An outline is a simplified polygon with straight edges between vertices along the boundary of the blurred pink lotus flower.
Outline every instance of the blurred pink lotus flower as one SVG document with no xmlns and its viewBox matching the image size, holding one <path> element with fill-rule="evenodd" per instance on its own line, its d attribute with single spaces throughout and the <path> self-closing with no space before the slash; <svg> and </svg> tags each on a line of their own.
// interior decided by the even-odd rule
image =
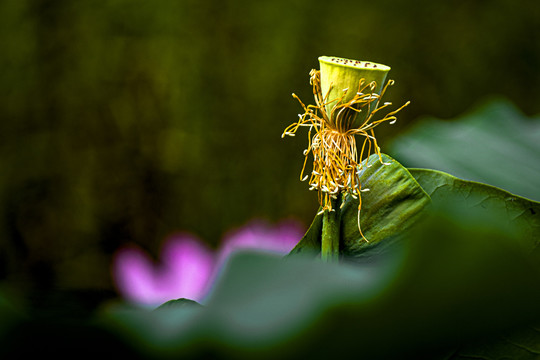
<svg viewBox="0 0 540 360">
<path fill-rule="evenodd" d="M 159 264 L 155 263 L 145 251 L 133 245 L 118 250 L 113 259 L 112 271 L 113 279 L 120 294 L 128 301 L 137 305 L 154 307 L 173 299 L 186 298 L 200 302 L 204 299 L 211 287 L 217 275 L 227 260 L 233 253 L 243 250 L 250 250 L 270 252 L 283 255 L 291 251 L 303 235 L 306 229 L 297 222 L 287 220 L 273 226 L 263 221 L 255 220 L 242 227 L 226 234 L 217 255 L 207 247 L 202 241 L 190 234 L 182 233 L 171 236 L 164 243 Z"/>
</svg>

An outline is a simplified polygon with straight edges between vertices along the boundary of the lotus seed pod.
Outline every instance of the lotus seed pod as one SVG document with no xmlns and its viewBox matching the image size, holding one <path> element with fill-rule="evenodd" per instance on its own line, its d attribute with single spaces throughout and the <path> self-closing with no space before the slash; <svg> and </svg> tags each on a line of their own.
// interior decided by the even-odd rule
<svg viewBox="0 0 540 360">
<path fill-rule="evenodd" d="M 353 60 L 343 58 L 326 56 L 322 56 L 318 58 L 320 65 L 321 92 L 325 98 L 326 108 L 327 115 L 331 122 L 335 122 L 335 113 L 331 116 L 333 108 L 341 104 L 351 101 L 357 94 L 359 90 L 375 81 L 375 86 L 372 90 L 369 86 L 365 88 L 364 93 L 369 94 L 380 94 L 390 67 L 385 65 L 372 62 Z M 360 124 L 365 120 L 369 113 L 375 110 L 378 102 L 376 101 L 370 104 L 369 109 L 362 111 L 354 123 L 354 125 Z M 360 84 L 363 78 L 363 85 Z"/>
</svg>

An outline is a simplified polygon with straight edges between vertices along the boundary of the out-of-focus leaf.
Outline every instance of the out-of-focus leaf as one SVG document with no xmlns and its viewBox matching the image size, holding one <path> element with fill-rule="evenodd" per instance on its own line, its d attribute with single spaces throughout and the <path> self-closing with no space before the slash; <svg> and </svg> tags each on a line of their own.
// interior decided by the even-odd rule
<svg viewBox="0 0 540 360">
<path fill-rule="evenodd" d="M 519 239 L 528 251 L 533 251 L 540 242 L 540 203 L 513 194 L 493 186 L 471 181 L 466 181 L 440 171 L 424 169 L 408 169 L 411 173 L 431 197 L 433 201 L 433 206 L 438 207 L 443 206 L 446 211 L 452 210 L 450 206 L 457 205 L 452 211 L 457 212 L 467 212 L 472 211 L 490 221 L 498 221 L 500 226 L 505 226 L 506 231 L 520 234 Z M 475 227 L 476 217 L 471 217 L 467 225 Z M 467 217 L 462 217 L 462 221 L 467 221 Z"/>
<path fill-rule="evenodd" d="M 178 355 L 211 353 L 226 357 L 271 357 L 292 358 L 298 355 L 322 358 L 344 351 L 366 358 L 447 358 L 461 354 L 487 354 L 478 339 L 493 339 L 496 344 L 500 334 L 529 326 L 540 321 L 540 255 L 531 239 L 538 238 L 539 231 L 534 219 L 519 224 L 530 229 L 523 234 L 515 231 L 514 225 L 523 219 L 514 215 L 537 209 L 538 203 L 517 197 L 492 187 L 460 180 L 443 173 L 420 170 L 411 170 L 433 197 L 433 205 L 425 218 L 409 231 L 401 235 L 403 241 L 392 243 L 387 251 L 370 257 L 379 260 L 354 264 L 325 264 L 298 256 L 285 259 L 253 254 L 242 254 L 232 259 L 214 290 L 206 307 L 165 308 L 157 313 L 119 309 L 108 313 L 108 320 L 127 337 L 128 341 L 155 356 L 155 352 Z M 512 332 L 519 344 L 530 344 L 535 342 Z M 502 347 L 498 357 L 514 353 L 507 347 Z"/>
<path fill-rule="evenodd" d="M 429 202 L 429 197 L 407 170 L 398 162 L 383 153 L 382 161 L 390 165 L 383 165 L 377 155 L 373 155 L 364 161 L 364 168 L 359 176 L 363 189 L 370 189 L 366 192 L 362 192 L 361 228 L 369 243 L 365 241 L 362 237 L 358 228 L 358 210 L 359 200 L 346 195 L 341 212 L 341 221 L 340 240 L 341 252 L 345 255 L 355 258 L 384 239 L 388 239 L 405 230 L 416 221 L 420 213 Z M 290 254 L 298 254 L 310 251 L 320 254 L 321 244 L 322 215 L 318 215 L 298 245 L 292 250 Z"/>
<path fill-rule="evenodd" d="M 121 308 L 107 312 L 105 318 L 110 326 L 148 355 L 200 356 L 209 354 L 235 358 L 285 358 L 304 357 L 327 358 L 338 353 L 348 352 L 360 358 L 408 358 L 451 359 L 469 355 L 497 359 L 516 355 L 519 347 L 532 347 L 536 339 L 527 329 L 540 321 L 540 252 L 536 242 L 540 234 L 538 224 L 539 204 L 487 185 L 461 180 L 442 172 L 414 169 L 410 172 L 433 198 L 432 205 L 421 220 L 406 232 L 393 233 L 402 240 L 398 242 L 379 241 L 379 245 L 389 243 L 387 251 L 370 253 L 369 260 L 355 263 L 327 264 L 300 256 L 283 259 L 259 254 L 240 254 L 232 259 L 216 285 L 206 307 L 165 308 L 157 312 Z M 499 343 L 501 334 L 509 334 L 507 344 Z"/>
<path fill-rule="evenodd" d="M 409 169 L 410 172 L 430 195 L 434 209 L 444 209 L 446 216 L 460 219 L 459 226 L 480 227 L 490 224 L 496 224 L 497 229 L 502 232 L 506 232 L 514 240 L 512 244 L 505 244 L 505 246 L 520 246 L 528 254 L 532 254 L 534 259 L 540 262 L 540 203 L 514 195 L 504 190 L 488 185 L 471 181 L 466 181 L 440 171 L 424 169 Z M 540 358 L 540 330 L 536 327 L 530 325 L 525 327 L 492 334 L 487 340 L 480 340 L 454 350 L 445 360 L 478 358 L 483 359 L 505 359 L 524 360 Z"/>
<path fill-rule="evenodd" d="M 202 306 L 201 304 L 193 300 L 184 298 L 179 298 L 181 299 L 170 300 L 164 303 L 155 309 L 156 310 L 160 310 L 164 309 L 173 308 L 187 307 L 194 306 L 199 307 L 197 306 Z"/>
<path fill-rule="evenodd" d="M 493 337 L 506 330 L 540 320 L 540 266 L 537 260 L 524 252 L 507 233 L 500 231 L 497 223 L 484 223 L 478 229 L 459 226 L 461 220 L 436 213 L 414 226 L 405 240 L 394 244 L 391 250 L 378 255 L 378 261 L 355 264 L 326 264 L 299 256 L 285 259 L 259 254 L 240 254 L 232 259 L 205 307 L 165 308 L 158 312 L 118 308 L 105 313 L 109 326 L 124 336 L 127 342 L 150 357 L 215 355 L 219 358 L 289 358 L 302 357 L 327 358 L 336 353 L 348 353 L 360 358 L 427 358 L 475 341 L 479 337 Z"/>
<path fill-rule="evenodd" d="M 253 356 L 260 358 L 277 358 L 279 353 L 289 359 L 295 352 L 291 339 L 307 330 L 325 309 L 339 303 L 344 299 L 363 302 L 377 295 L 395 272 L 395 263 L 388 261 L 381 263 L 379 268 L 367 267 L 362 269 L 352 265 L 325 264 L 303 256 L 297 256 L 284 259 L 274 255 L 258 253 L 241 253 L 232 257 L 207 304 L 202 306 L 165 307 L 157 311 L 127 307 L 116 307 L 106 311 L 106 320 L 130 343 L 150 358 L 165 354 L 187 355 L 211 353 L 213 358 L 249 358 Z M 303 339 L 298 345 L 299 352 L 304 347 L 309 339 Z"/>
<path fill-rule="evenodd" d="M 436 169 L 450 173 L 460 178 L 486 183 L 535 200 L 540 200 L 540 140 L 540 123 L 539 118 L 530 119 L 525 116 L 508 101 L 500 99 L 489 102 L 472 112 L 451 122 L 430 118 L 421 120 L 407 133 L 395 139 L 389 147 L 390 153 L 406 166 Z"/>
</svg>

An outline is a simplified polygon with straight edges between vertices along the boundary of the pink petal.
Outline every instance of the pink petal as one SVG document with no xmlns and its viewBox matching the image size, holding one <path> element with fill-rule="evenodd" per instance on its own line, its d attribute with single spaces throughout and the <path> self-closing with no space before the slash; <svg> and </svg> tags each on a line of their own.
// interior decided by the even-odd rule
<svg viewBox="0 0 540 360">
<path fill-rule="evenodd" d="M 214 266 L 214 256 L 210 250 L 193 236 L 185 234 L 181 234 L 170 238 L 165 242 L 161 254 L 162 260 L 160 264 L 155 264 L 145 252 L 139 248 L 133 247 L 125 248 L 118 251 L 113 262 L 113 276 L 119 292 L 129 301 L 141 305 L 156 306 L 170 300 L 180 298 L 186 298 L 199 301 L 204 297 L 210 284 L 210 279 Z"/>
<path fill-rule="evenodd" d="M 166 242 L 162 250 L 163 265 L 167 270 L 167 275 L 160 278 L 160 286 L 170 289 L 170 293 L 174 299 L 179 298 L 186 298 L 199 301 L 203 298 L 210 284 L 210 280 L 213 270 L 215 257 L 211 250 L 206 247 L 203 243 L 192 237 L 184 235 L 177 235 Z"/>
<path fill-rule="evenodd" d="M 266 251 L 284 255 L 291 251 L 294 246 L 300 241 L 305 231 L 304 227 L 297 222 L 292 220 L 287 220 L 283 221 L 276 226 L 272 226 L 267 222 L 260 220 L 253 220 L 242 228 L 229 232 L 225 237 L 223 241 L 218 260 L 218 264 L 222 264 L 232 253 L 244 249 Z"/>
<path fill-rule="evenodd" d="M 115 255 L 113 262 L 113 278 L 116 284 L 118 291 L 123 295 L 126 300 L 137 303 L 146 304 L 155 302 L 153 287 L 153 265 L 147 254 L 141 249 L 137 247 L 131 246 L 119 250 Z"/>
<path fill-rule="evenodd" d="M 120 249 L 115 256 L 113 262 L 113 277 L 119 292 L 129 301 L 140 305 L 157 306 L 169 300 L 180 298 L 186 298 L 198 301 L 203 300 L 223 264 L 232 253 L 244 249 L 274 252 L 280 254 L 286 254 L 296 245 L 303 235 L 305 228 L 296 221 L 285 221 L 273 226 L 262 220 L 254 220 L 243 227 L 228 233 L 224 239 L 220 253 L 217 257 L 201 242 L 191 234 L 178 234 L 169 238 L 164 244 L 161 254 L 162 261 L 157 265 L 141 248 L 133 246 Z"/>
</svg>

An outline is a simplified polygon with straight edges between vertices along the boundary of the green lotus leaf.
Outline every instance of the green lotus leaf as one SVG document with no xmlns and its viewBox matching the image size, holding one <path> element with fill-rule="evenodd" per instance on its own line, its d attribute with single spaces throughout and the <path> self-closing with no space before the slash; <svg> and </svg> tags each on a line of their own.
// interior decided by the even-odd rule
<svg viewBox="0 0 540 360">
<path fill-rule="evenodd" d="M 508 100 L 496 99 L 483 104 L 471 112 L 452 121 L 445 121 L 433 118 L 422 119 L 410 130 L 397 138 L 387 147 L 397 160 L 407 167 L 435 169 L 449 173 L 460 178 L 485 183 L 505 189 L 515 194 L 540 201 L 540 163 L 539 159 L 540 149 L 540 125 L 539 118 L 528 118 L 522 113 Z"/>
<path fill-rule="evenodd" d="M 430 198 L 406 169 L 396 161 L 383 153 L 382 161 L 390 165 L 383 165 L 377 155 L 373 155 L 364 161 L 364 166 L 360 176 L 362 188 L 370 190 L 361 193 L 362 206 L 360 216 L 360 224 L 365 240 L 358 229 L 358 210 L 359 200 L 346 195 L 341 211 L 340 252 L 347 256 L 356 257 L 383 240 L 390 238 L 409 228 L 418 218 L 425 206 L 429 204 Z M 292 250 L 291 254 L 297 254 L 309 251 L 319 253 L 321 248 L 322 215 L 317 215 L 305 235 L 296 247 Z"/>
<path fill-rule="evenodd" d="M 424 169 L 409 169 L 410 172 L 430 196 L 435 208 L 444 207 L 445 212 L 464 213 L 473 211 L 478 215 L 491 221 L 497 221 L 500 226 L 505 225 L 505 230 L 511 234 L 519 234 L 518 239 L 528 251 L 533 251 L 540 242 L 540 203 L 515 195 L 496 187 L 472 181 L 466 181 L 440 171 Z M 463 217 L 463 221 L 468 221 L 469 226 L 476 227 L 477 217 Z"/>
</svg>

